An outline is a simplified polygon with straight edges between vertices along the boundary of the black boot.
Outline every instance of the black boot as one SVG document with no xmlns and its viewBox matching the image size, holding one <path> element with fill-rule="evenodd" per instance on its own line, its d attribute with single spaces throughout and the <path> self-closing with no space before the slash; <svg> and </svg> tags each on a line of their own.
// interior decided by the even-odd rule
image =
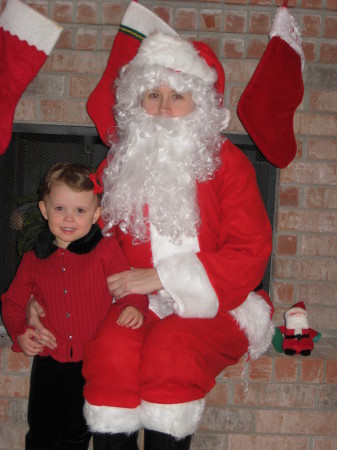
<svg viewBox="0 0 337 450">
<path fill-rule="evenodd" d="M 192 436 L 190 435 L 182 439 L 177 439 L 171 435 L 159 432 L 145 429 L 144 432 L 144 450 L 189 450 Z"/>
<path fill-rule="evenodd" d="M 139 450 L 138 443 L 137 445 L 138 432 L 130 434 L 122 433 L 109 434 L 111 433 L 93 433 L 93 449 L 96 450 Z"/>
</svg>

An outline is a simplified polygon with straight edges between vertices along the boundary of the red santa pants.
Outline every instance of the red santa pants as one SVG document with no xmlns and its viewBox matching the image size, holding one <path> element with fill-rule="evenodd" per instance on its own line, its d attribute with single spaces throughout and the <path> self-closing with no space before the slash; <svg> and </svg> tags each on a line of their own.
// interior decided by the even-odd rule
<svg viewBox="0 0 337 450">
<path fill-rule="evenodd" d="M 162 319 L 150 312 L 143 326 L 136 330 L 118 326 L 116 322 L 118 315 L 114 304 L 94 339 L 87 344 L 84 352 L 83 374 L 86 380 L 84 396 L 90 405 L 136 408 L 144 400 L 151 403 L 168 404 L 182 403 L 204 398 L 214 385 L 216 376 L 227 366 L 235 364 L 248 349 L 248 340 L 229 313 L 219 314 L 213 319 L 187 319 L 172 315 Z"/>
</svg>

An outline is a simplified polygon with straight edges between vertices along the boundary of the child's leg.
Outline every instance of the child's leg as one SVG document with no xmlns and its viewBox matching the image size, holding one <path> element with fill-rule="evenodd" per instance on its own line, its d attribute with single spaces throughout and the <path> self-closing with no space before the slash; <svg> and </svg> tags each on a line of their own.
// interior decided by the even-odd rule
<svg viewBox="0 0 337 450">
<path fill-rule="evenodd" d="M 50 357 L 40 357 L 38 356 L 34 358 L 31 376 L 29 404 L 28 407 L 28 417 L 29 431 L 26 436 L 26 450 L 55 450 L 58 448 L 87 449 L 90 436 L 87 430 L 82 411 L 83 398 L 81 393 L 82 387 L 78 374 L 81 375 L 81 363 L 60 363 L 54 360 Z M 78 439 L 78 446 L 73 446 L 65 447 L 63 440 L 66 420 L 70 420 L 68 412 L 76 402 L 77 406 L 72 412 L 71 420 L 76 424 L 74 432 L 72 436 L 68 436 L 71 440 Z"/>
</svg>

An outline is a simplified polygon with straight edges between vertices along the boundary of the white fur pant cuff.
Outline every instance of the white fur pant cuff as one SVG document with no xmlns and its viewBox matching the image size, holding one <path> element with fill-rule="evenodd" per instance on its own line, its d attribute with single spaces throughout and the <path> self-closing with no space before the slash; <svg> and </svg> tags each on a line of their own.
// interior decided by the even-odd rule
<svg viewBox="0 0 337 450">
<path fill-rule="evenodd" d="M 140 407 L 134 408 L 123 408 L 91 405 L 85 400 L 84 409 L 84 415 L 91 432 L 106 433 L 125 433 L 129 434 L 135 432 L 141 427 L 140 418 Z"/>
<path fill-rule="evenodd" d="M 169 434 L 179 439 L 192 434 L 197 430 L 203 414 L 205 405 L 205 399 L 201 399 L 199 400 L 176 404 L 158 404 L 142 401 L 140 408 L 141 421 L 144 428 Z"/>
</svg>

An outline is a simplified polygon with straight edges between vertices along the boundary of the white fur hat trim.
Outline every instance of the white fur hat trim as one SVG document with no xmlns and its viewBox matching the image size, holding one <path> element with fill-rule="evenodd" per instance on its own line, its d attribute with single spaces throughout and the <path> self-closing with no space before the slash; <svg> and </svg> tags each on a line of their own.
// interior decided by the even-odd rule
<svg viewBox="0 0 337 450">
<path fill-rule="evenodd" d="M 205 59 L 200 56 L 198 52 L 191 43 L 179 37 L 158 32 L 147 37 L 142 43 L 137 54 L 130 64 L 134 65 L 137 67 L 153 65 L 157 65 L 180 72 L 196 76 L 202 79 L 208 84 L 213 84 L 217 79 L 217 72 L 206 63 Z"/>
</svg>

